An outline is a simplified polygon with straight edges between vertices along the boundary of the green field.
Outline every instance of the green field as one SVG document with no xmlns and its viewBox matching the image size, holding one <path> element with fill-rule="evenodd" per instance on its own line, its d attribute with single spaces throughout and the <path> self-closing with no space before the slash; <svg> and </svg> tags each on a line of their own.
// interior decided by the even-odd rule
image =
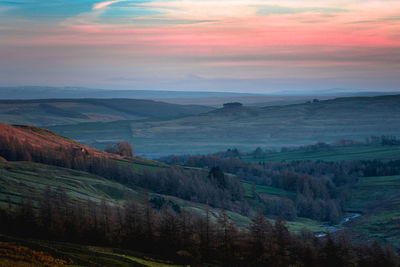
<svg viewBox="0 0 400 267">
<path fill-rule="evenodd" d="M 353 146 L 332 146 L 328 148 L 319 148 L 313 151 L 306 151 L 301 149 L 293 151 L 272 153 L 266 154 L 262 156 L 251 156 L 243 157 L 242 159 L 249 163 L 270 162 L 286 161 L 305 160 L 342 161 L 343 160 L 366 160 L 370 159 L 393 160 L 400 159 L 400 146 L 365 145 L 357 145 Z"/>
<path fill-rule="evenodd" d="M 379 205 L 381 203 L 383 204 L 389 200 L 393 199 L 400 196 L 400 176 L 385 176 L 383 177 L 373 177 L 361 178 L 352 191 L 350 197 L 349 196 L 348 209 L 351 210 L 360 211 L 372 209 Z"/>
<path fill-rule="evenodd" d="M 288 191 L 278 188 L 269 186 L 261 185 L 255 185 L 255 189 L 256 193 L 262 194 L 266 194 L 282 196 L 296 196 L 296 194 L 297 193 Z M 243 181 L 242 184 L 245 190 L 245 196 L 248 197 L 254 197 L 252 191 L 252 184 L 248 182 Z"/>
<path fill-rule="evenodd" d="M 363 239 L 372 240 L 376 239 L 394 244 L 398 248 L 400 248 L 400 176 L 387 176 L 385 177 L 375 177 L 361 178 L 352 191 L 351 191 L 347 207 L 348 210 L 362 212 L 364 215 L 356 219 L 348 225 L 355 237 Z"/>
</svg>

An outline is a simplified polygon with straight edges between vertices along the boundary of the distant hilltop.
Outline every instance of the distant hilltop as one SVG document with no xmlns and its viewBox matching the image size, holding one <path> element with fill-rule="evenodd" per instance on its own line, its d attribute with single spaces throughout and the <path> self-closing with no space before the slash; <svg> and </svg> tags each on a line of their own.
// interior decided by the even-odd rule
<svg viewBox="0 0 400 267">
<path fill-rule="evenodd" d="M 142 99 L 170 99 L 203 98 L 226 97 L 239 97 L 258 96 L 263 94 L 251 93 L 219 92 L 203 91 L 177 91 L 155 90 L 123 90 L 101 89 L 97 89 L 77 87 L 58 87 L 36 86 L 20 86 L 16 87 L 0 87 L 0 99 L 48 99 L 71 98 L 119 98 Z"/>
<path fill-rule="evenodd" d="M 238 108 L 243 107 L 243 104 L 239 102 L 230 102 L 232 103 L 227 103 L 223 104 L 223 107 L 226 108 Z"/>
</svg>

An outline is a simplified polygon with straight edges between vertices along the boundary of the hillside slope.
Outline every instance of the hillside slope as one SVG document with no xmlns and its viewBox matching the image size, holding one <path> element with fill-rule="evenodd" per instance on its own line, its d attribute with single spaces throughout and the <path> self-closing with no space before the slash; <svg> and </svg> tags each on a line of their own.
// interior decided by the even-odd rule
<svg viewBox="0 0 400 267">
<path fill-rule="evenodd" d="M 236 147 L 242 150 L 253 150 L 257 147 L 279 148 L 283 146 L 294 146 L 315 143 L 319 141 L 332 142 L 342 138 L 349 139 L 363 140 L 372 135 L 400 135 L 400 95 L 390 95 L 392 96 L 338 98 L 333 100 L 319 101 L 301 104 L 260 108 L 254 107 L 223 108 L 204 114 L 175 119 L 165 119 L 153 121 L 123 121 L 107 123 L 92 123 L 69 126 L 48 127 L 53 131 L 97 147 L 103 147 L 105 141 L 116 140 L 129 140 L 133 143 L 138 154 L 155 157 L 167 154 L 208 153 L 232 147 Z"/>
<path fill-rule="evenodd" d="M 235 175 L 226 176 L 225 183 L 230 187 L 229 191 L 221 189 L 214 180 L 207 178 L 209 171 L 208 169 L 173 166 L 159 162 L 138 158 L 123 158 L 117 155 L 107 153 L 84 145 L 46 130 L 30 126 L 11 126 L 0 123 L 0 206 L 19 205 L 23 199 L 37 201 L 49 185 L 52 189 L 61 188 L 74 199 L 84 201 L 89 199 L 98 203 L 103 199 L 109 203 L 116 204 L 123 204 L 126 199 L 133 199 L 143 204 L 148 197 L 157 201 L 164 198 L 167 203 L 173 203 L 183 209 L 192 211 L 199 214 L 204 214 L 206 210 L 210 210 L 213 218 L 217 218 L 221 207 L 225 208 L 237 225 L 244 226 L 249 224 L 249 218 L 239 214 L 242 205 L 246 206 L 246 198 L 249 193 L 241 192 L 243 185 Z M 305 226 L 309 226 L 311 220 L 303 219 L 289 224 L 290 228 L 296 231 Z M 263 186 L 261 193 L 273 196 L 282 192 L 276 188 L 269 188 L 268 193 Z M 65 152 L 70 155 L 75 147 L 78 153 L 73 158 L 71 163 L 68 158 L 60 156 Z M 18 157 L 21 153 L 12 149 L 7 150 L 6 147 L 28 152 L 28 159 Z M 311 228 L 316 231 L 323 229 L 317 222 L 313 222 Z M 17 159 L 10 159 L 9 150 L 14 151 Z M 37 151 L 44 151 L 38 157 Z M 212 208 L 204 203 L 211 203 Z M 81 148 L 86 151 L 81 154 Z M 98 163 L 104 166 L 99 168 Z M 242 194 L 242 199 L 237 199 Z"/>
<path fill-rule="evenodd" d="M 91 200 L 99 203 L 103 199 L 110 203 L 116 204 L 126 198 L 140 199 L 140 195 L 137 191 L 99 176 L 80 171 L 37 163 L 27 162 L 4 162 L 0 164 L 0 205 L 6 207 L 8 204 L 17 205 L 23 200 L 31 200 L 35 201 L 40 198 L 47 186 L 54 188 L 62 188 L 70 196 L 77 200 L 84 201 Z"/>
<path fill-rule="evenodd" d="M 22 146 L 25 150 L 29 148 L 33 150 L 37 150 L 46 153 L 56 153 L 60 151 L 60 149 L 65 150 L 69 150 L 73 153 L 81 154 L 90 157 L 108 158 L 112 157 L 117 159 L 119 156 L 107 153 L 85 145 L 81 144 L 70 139 L 56 134 L 50 131 L 33 126 L 13 126 L 1 123 L 0 124 L 0 140 L 4 148 L 11 148 L 12 144 L 17 143 Z M 1 151 L 4 157 L 5 151 Z"/>
<path fill-rule="evenodd" d="M 369 240 L 378 240 L 392 243 L 395 247 L 400 248 L 400 188 L 400 176 L 393 176 L 373 177 L 361 178 L 351 192 L 347 209 L 360 212 L 364 215 L 347 225 L 356 239 Z"/>
<path fill-rule="evenodd" d="M 214 108 L 194 105 L 180 105 L 154 101 L 150 100 L 124 99 L 42 99 L 40 100 L 0 100 L 0 121 L 9 124 L 27 124 L 40 126 L 47 125 L 72 124 L 84 122 L 96 122 L 123 120 L 136 120 L 154 118 L 171 118 L 175 117 L 199 114 L 212 110 Z"/>
<path fill-rule="evenodd" d="M 46 130 L 30 126 L 13 126 L 0 124 L 0 184 L 0 196 L 2 191 L 9 192 L 8 196 L 23 197 L 32 197 L 39 194 L 48 185 L 53 187 L 60 186 L 67 191 L 73 191 L 73 195 L 85 196 L 82 191 L 86 192 L 86 197 L 99 199 L 105 192 L 104 198 L 107 199 L 108 191 L 119 196 L 113 200 L 132 198 L 131 194 L 127 188 L 176 198 L 179 201 L 190 201 L 204 204 L 208 203 L 215 207 L 224 208 L 239 211 L 241 206 L 240 200 L 244 198 L 244 194 L 240 180 L 235 177 L 227 177 L 224 181 L 224 187 L 219 186 L 218 180 L 208 178 L 208 169 L 193 169 L 170 165 L 137 157 L 125 157 L 104 152 L 84 145 Z M 107 181 L 120 184 L 127 189 L 121 190 L 115 185 L 103 184 Z M 102 182 L 96 187 L 96 177 L 101 177 Z M 43 164 L 43 166 L 34 165 L 33 162 Z M 7 194 L 0 199 L 4 202 Z"/>
</svg>

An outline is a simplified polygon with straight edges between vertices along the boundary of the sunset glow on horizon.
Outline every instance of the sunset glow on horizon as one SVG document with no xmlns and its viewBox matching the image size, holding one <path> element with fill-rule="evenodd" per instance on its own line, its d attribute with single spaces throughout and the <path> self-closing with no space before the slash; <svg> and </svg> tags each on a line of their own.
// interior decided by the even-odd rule
<svg viewBox="0 0 400 267">
<path fill-rule="evenodd" d="M 400 1 L 355 1 L 330 0 L 318 1 L 267 1 L 258 0 L 244 1 L 238 0 L 202 1 L 189 0 L 143 1 L 120 0 L 110 1 L 70 1 L 60 0 L 50 1 L 18 0 L 0 1 L 0 85 L 35 85 L 78 86 L 125 89 L 194 90 L 216 91 L 269 92 L 284 90 L 302 90 L 339 88 L 355 88 L 369 90 L 400 90 Z"/>
</svg>

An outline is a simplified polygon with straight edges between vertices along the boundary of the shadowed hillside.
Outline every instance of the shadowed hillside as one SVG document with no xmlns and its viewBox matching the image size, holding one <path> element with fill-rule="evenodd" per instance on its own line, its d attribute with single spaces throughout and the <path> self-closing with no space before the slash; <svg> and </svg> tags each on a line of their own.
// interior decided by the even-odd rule
<svg viewBox="0 0 400 267">
<path fill-rule="evenodd" d="M 15 124 L 47 125 L 74 124 L 84 122 L 102 122 L 122 120 L 136 120 L 154 118 L 170 118 L 198 114 L 212 110 L 213 108 L 203 106 L 189 105 L 180 105 L 154 101 L 150 100 L 124 99 L 43 99 L 39 100 L 0 100 L 0 121 L 6 123 Z"/>
<path fill-rule="evenodd" d="M 102 148 L 108 142 L 112 140 L 129 140 L 133 143 L 138 154 L 154 157 L 170 154 L 205 153 L 213 152 L 231 147 L 236 147 L 242 150 L 253 150 L 257 147 L 279 148 L 283 146 L 294 146 L 315 143 L 319 141 L 328 142 L 333 142 L 339 139 L 346 139 L 363 140 L 367 137 L 374 135 L 400 135 L 400 94 L 392 96 L 339 98 L 333 100 L 317 101 L 301 104 L 260 108 L 252 107 L 223 108 L 204 114 L 175 119 L 165 119 L 154 121 L 123 121 L 107 123 L 92 123 L 67 126 L 49 127 L 54 131 L 94 146 Z"/>
</svg>

